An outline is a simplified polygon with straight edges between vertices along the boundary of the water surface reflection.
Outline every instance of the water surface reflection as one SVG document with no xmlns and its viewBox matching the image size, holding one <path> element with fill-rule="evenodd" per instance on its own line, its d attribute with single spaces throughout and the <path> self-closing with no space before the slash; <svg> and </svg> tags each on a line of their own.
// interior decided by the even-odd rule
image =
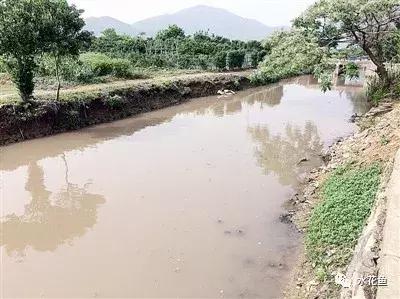
<svg viewBox="0 0 400 299">
<path fill-rule="evenodd" d="M 246 91 L 229 98 L 208 97 L 121 121 L 13 145 L 1 149 L 0 174 L 2 181 L 1 242 L 4 297 L 98 297 L 271 298 L 279 298 L 295 258 L 299 235 L 279 220 L 279 215 L 284 212 L 283 203 L 294 191 L 298 181 L 307 169 L 320 163 L 319 153 L 337 138 L 353 132 L 355 126 L 347 121 L 353 113 L 364 112 L 367 108 L 359 89 L 340 87 L 324 94 L 309 76 L 284 83 Z"/>
<path fill-rule="evenodd" d="M 300 180 L 302 174 L 321 163 L 320 155 L 323 148 L 323 144 L 320 139 L 317 128 L 312 122 L 306 122 L 304 128 L 294 127 L 289 122 L 286 126 L 283 134 L 272 135 L 266 126 L 248 127 L 249 133 L 255 142 L 256 146 L 255 154 L 259 165 L 263 168 L 265 174 L 274 173 L 279 176 L 279 182 L 283 185 L 288 185 L 295 186 Z"/>
<path fill-rule="evenodd" d="M 24 212 L 22 215 L 10 214 L 4 216 L 1 223 L 2 237 L 0 243 L 9 255 L 25 256 L 25 252 L 28 247 L 40 251 L 54 251 L 60 245 L 67 242 L 72 242 L 73 239 L 84 235 L 88 228 L 91 228 L 96 223 L 97 211 L 98 205 L 102 204 L 106 201 L 102 195 L 92 194 L 87 191 L 87 186 L 81 187 L 70 183 L 68 179 L 68 168 L 65 156 L 63 156 L 65 167 L 65 184 L 60 192 L 53 193 L 48 191 L 44 183 L 44 173 L 42 168 L 37 161 L 28 163 L 28 171 L 25 189 L 30 195 L 30 202 L 24 206 Z M 18 200 L 17 197 L 12 200 Z"/>
</svg>

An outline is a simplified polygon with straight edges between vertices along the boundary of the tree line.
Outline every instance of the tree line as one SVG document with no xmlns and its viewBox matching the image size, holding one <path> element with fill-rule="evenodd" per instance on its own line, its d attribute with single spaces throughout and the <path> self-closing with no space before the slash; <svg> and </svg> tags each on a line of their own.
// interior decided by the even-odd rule
<svg viewBox="0 0 400 299">
<path fill-rule="evenodd" d="M 83 11 L 70 4 L 65 0 L 0 0 L 0 71 L 7 71 L 18 89 L 22 100 L 31 101 L 35 85 L 35 77 L 56 77 L 57 89 L 56 99 L 58 99 L 62 81 L 75 81 L 79 83 L 94 83 L 103 76 L 128 79 L 137 77 L 134 70 L 148 68 L 220 70 L 229 70 L 256 67 L 267 53 L 260 42 L 256 41 L 245 42 L 237 40 L 232 40 L 204 32 L 199 32 L 192 35 L 186 35 L 181 27 L 173 25 L 157 33 L 154 38 L 141 35 L 135 37 L 117 34 L 114 29 L 107 29 L 98 37 L 93 36 L 90 32 L 83 30 L 85 23 L 81 16 Z"/>
<path fill-rule="evenodd" d="M 392 66 L 400 61 L 400 0 L 320 0 L 308 8 L 302 15 L 295 19 L 290 30 L 277 32 L 262 42 L 232 40 L 206 32 L 198 32 L 192 35 L 186 35 L 183 29 L 173 25 L 157 33 L 155 37 L 121 35 L 112 29 L 107 29 L 98 37 L 93 36 L 90 32 L 83 30 L 85 23 L 81 16 L 83 12 L 64 0 L 0 0 L 0 72 L 7 71 L 18 89 L 22 99 L 26 101 L 31 100 L 37 78 L 52 77 L 56 78 L 58 99 L 62 80 L 70 82 L 85 83 L 94 83 L 105 77 L 130 79 L 138 76 L 137 70 L 157 68 L 174 69 L 229 70 L 259 67 L 252 77 L 252 81 L 259 84 L 273 82 L 283 78 L 303 74 L 314 74 L 319 80 L 324 90 L 331 88 L 333 71 L 338 60 L 366 56 L 376 65 L 377 78 L 371 80 L 369 91 L 371 98 L 380 98 L 392 96 L 400 96 L 400 69 Z M 358 76 L 357 66 L 350 62 L 345 68 L 344 73 L 349 76 Z"/>
<path fill-rule="evenodd" d="M 94 40 L 90 51 L 104 53 L 112 57 L 128 59 L 137 67 L 157 67 L 191 69 L 217 70 L 234 69 L 239 69 L 245 67 L 257 67 L 258 63 L 262 60 L 267 53 L 260 41 L 251 41 L 247 42 L 236 40 L 230 40 L 226 38 L 205 32 L 200 31 L 192 35 L 185 35 L 184 30 L 176 25 L 172 25 L 167 28 L 158 32 L 154 38 L 147 38 L 143 36 L 133 37 L 126 35 L 119 35 L 112 29 L 105 30 L 102 35 Z"/>
</svg>

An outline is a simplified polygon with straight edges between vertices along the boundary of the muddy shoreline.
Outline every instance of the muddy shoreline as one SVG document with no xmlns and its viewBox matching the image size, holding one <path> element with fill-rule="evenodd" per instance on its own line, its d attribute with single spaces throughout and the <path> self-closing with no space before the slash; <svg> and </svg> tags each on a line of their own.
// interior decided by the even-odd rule
<svg viewBox="0 0 400 299">
<path fill-rule="evenodd" d="M 250 80 L 245 74 L 237 73 L 228 73 L 224 74 L 211 74 L 195 76 L 188 78 L 172 78 L 168 81 L 156 82 L 150 81 L 131 86 L 120 87 L 105 91 L 75 93 L 60 101 L 46 100 L 38 100 L 33 103 L 11 103 L 0 106 L 0 146 L 35 138 L 42 137 L 121 119 L 142 113 L 179 104 L 194 98 L 202 97 L 217 94 L 218 90 L 223 89 L 240 90 L 251 87 Z"/>
<path fill-rule="evenodd" d="M 340 166 L 345 164 L 360 165 L 368 165 L 379 162 L 382 167 L 381 182 L 377 198 L 362 234 L 353 253 L 353 257 L 346 269 L 337 269 L 338 273 L 343 273 L 351 282 L 351 287 L 347 289 L 333 288 L 326 283 L 317 280 L 312 263 L 307 259 L 304 242 L 301 247 L 298 261 L 285 292 L 285 298 L 328 298 L 334 294 L 335 298 L 351 298 L 354 294 L 359 293 L 360 298 L 375 298 L 377 290 L 369 287 L 360 287 L 357 283 L 357 278 L 364 275 L 376 275 L 379 271 L 378 265 L 380 243 L 382 236 L 382 231 L 385 221 L 385 190 L 392 168 L 394 156 L 400 145 L 400 104 L 391 102 L 383 103 L 378 107 L 373 108 L 365 115 L 355 119 L 360 131 L 338 140 L 322 155 L 324 165 L 310 172 L 299 187 L 298 191 L 287 203 L 289 212 L 281 217 L 281 220 L 290 224 L 303 234 L 307 232 L 308 222 L 314 208 L 321 201 L 319 193 L 321 186 L 329 175 Z"/>
</svg>

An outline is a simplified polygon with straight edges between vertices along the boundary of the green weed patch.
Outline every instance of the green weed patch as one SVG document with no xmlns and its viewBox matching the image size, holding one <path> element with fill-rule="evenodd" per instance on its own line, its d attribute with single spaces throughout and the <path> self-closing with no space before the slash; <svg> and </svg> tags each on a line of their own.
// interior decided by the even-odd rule
<svg viewBox="0 0 400 299">
<path fill-rule="evenodd" d="M 378 189 L 380 181 L 380 168 L 377 164 L 372 166 L 361 168 L 352 168 L 348 166 L 337 169 L 327 180 L 323 185 L 321 195 L 323 200 L 314 210 L 310 219 L 308 231 L 306 237 L 306 248 L 308 257 L 315 267 L 317 276 L 319 280 L 324 281 L 333 277 L 329 275 L 337 268 L 345 267 L 352 256 L 354 248 L 361 233 L 372 208 Z"/>
</svg>

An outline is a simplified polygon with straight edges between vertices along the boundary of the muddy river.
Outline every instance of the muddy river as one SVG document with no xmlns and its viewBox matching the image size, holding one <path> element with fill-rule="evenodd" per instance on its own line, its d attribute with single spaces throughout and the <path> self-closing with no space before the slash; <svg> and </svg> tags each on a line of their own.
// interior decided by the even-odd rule
<svg viewBox="0 0 400 299">
<path fill-rule="evenodd" d="M 338 137 L 352 133 L 356 126 L 348 121 L 352 114 L 365 112 L 367 106 L 359 90 L 340 87 L 323 94 L 309 77 L 301 77 L 292 82 L 244 91 L 232 97 L 219 98 L 215 96 L 193 100 L 182 105 L 149 113 L 133 118 L 78 131 L 21 143 L 1 148 L 1 293 L 2 297 L 75 298 L 111 297 L 140 298 L 280 298 L 294 264 L 300 236 L 288 225 L 280 222 L 279 217 L 284 211 L 284 203 L 294 192 L 305 171 L 322 163 L 319 154 Z"/>
</svg>

